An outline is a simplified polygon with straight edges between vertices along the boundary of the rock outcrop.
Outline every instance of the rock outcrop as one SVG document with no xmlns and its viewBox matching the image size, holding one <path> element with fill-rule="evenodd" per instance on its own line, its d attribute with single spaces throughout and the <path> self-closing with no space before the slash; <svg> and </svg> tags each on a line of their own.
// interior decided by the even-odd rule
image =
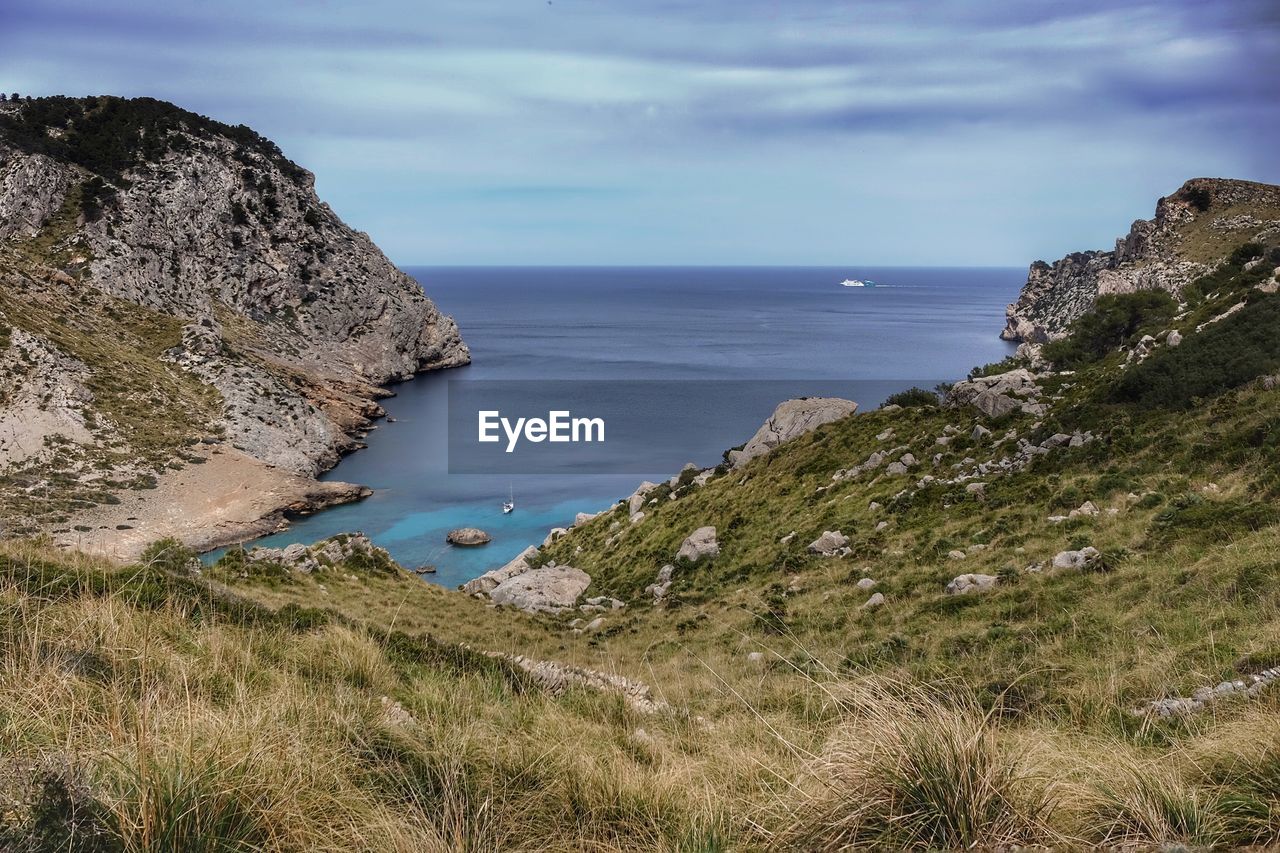
<svg viewBox="0 0 1280 853">
<path fill-rule="evenodd" d="M 490 656 L 509 660 L 531 676 L 540 687 L 556 695 L 570 688 L 580 688 L 620 695 L 632 709 L 640 713 L 650 714 L 665 710 L 669 707 L 664 700 L 655 698 L 647 685 L 618 675 L 553 661 L 532 659 L 522 655 L 511 655 L 489 652 Z"/>
<path fill-rule="evenodd" d="M 488 533 L 478 528 L 469 527 L 450 530 L 446 537 L 446 541 L 452 545 L 466 547 L 473 547 L 488 544 L 492 540 Z"/>
<path fill-rule="evenodd" d="M 968 573 L 957 576 L 945 587 L 945 595 L 961 595 L 989 590 L 994 588 L 998 582 L 998 578 L 992 575 L 973 573 Z"/>
<path fill-rule="evenodd" d="M 1034 415 L 1043 415 L 1047 410 L 1047 405 L 1039 401 L 1041 391 L 1034 374 L 1022 367 L 1008 372 L 965 380 L 955 383 L 946 394 L 946 405 L 955 407 L 971 405 L 990 418 L 998 418 L 1017 410 Z"/>
<path fill-rule="evenodd" d="M 1056 569 L 1082 570 L 1096 563 L 1101 557 L 1100 551 L 1091 546 L 1087 546 L 1082 549 L 1062 551 L 1055 555 L 1052 561 L 1052 567 Z"/>
<path fill-rule="evenodd" d="M 532 568 L 531 562 L 538 553 L 538 548 L 534 546 L 529 546 L 501 568 L 487 572 L 469 581 L 462 585 L 462 591 L 470 595 L 479 594 L 487 594 L 500 584 L 510 578 L 528 571 Z"/>
<path fill-rule="evenodd" d="M 1 398 L 0 423 L 16 412 L 31 431 L 74 446 L 59 459 L 33 460 L 22 447 L 0 447 L 0 471 L 41 463 L 40 474 L 72 483 L 106 472 L 114 482 L 154 475 L 191 462 L 189 448 L 206 436 L 280 472 L 312 478 L 353 448 L 380 408 L 383 386 L 426 370 L 465 364 L 470 356 L 452 320 L 438 311 L 416 282 L 394 267 L 365 234 L 352 230 L 315 195 L 313 175 L 287 159 L 274 144 L 242 126 L 231 127 L 156 100 L 40 98 L 0 105 L 0 324 L 22 334 L 0 336 L 0 363 L 28 358 L 8 351 L 44 352 L 24 381 L 29 389 L 44 388 L 39 405 L 21 405 L 22 395 Z M 47 527 L 37 511 L 0 501 L 0 516 L 15 529 Z M 166 417 L 166 431 L 147 431 L 149 418 Z M 121 404 L 146 398 L 149 407 Z"/>
<path fill-rule="evenodd" d="M 824 531 L 818 538 L 807 546 L 807 551 L 812 554 L 827 556 L 834 556 L 848 551 L 849 539 L 839 531 Z"/>
<path fill-rule="evenodd" d="M 1052 264 L 1040 260 L 1032 264 L 1018 300 L 1007 307 L 1005 328 L 1000 335 L 1006 340 L 1042 343 L 1061 336 L 1072 322 L 1091 308 L 1100 295 L 1158 289 L 1177 295 L 1187 283 L 1210 271 L 1227 248 L 1280 232 L 1280 186 L 1235 180 L 1202 178 L 1189 180 L 1173 194 L 1158 201 L 1153 219 L 1134 222 L 1127 236 L 1117 240 L 1114 250 L 1073 253 Z"/>
<path fill-rule="evenodd" d="M 822 425 L 856 413 L 857 403 L 839 398 L 812 397 L 788 400 L 778 405 L 772 414 L 741 450 L 730 451 L 728 458 L 732 466 L 739 467 L 754 458 L 766 454 L 781 444 L 812 431 Z"/>
<path fill-rule="evenodd" d="M 591 578 L 587 573 L 570 566 L 548 566 L 522 572 L 505 580 L 492 589 L 488 596 L 494 603 L 512 606 L 530 613 L 555 613 L 575 606 L 577 600 L 590 584 Z"/>
<path fill-rule="evenodd" d="M 719 547 L 716 528 L 711 526 L 705 526 L 697 529 L 684 540 L 676 556 L 694 562 L 706 558 L 713 558 L 719 554 Z"/>
<path fill-rule="evenodd" d="M 255 547 L 245 553 L 245 562 L 275 564 L 286 570 L 307 574 L 342 565 L 355 558 L 361 558 L 362 564 L 378 567 L 387 572 L 398 571 L 397 565 L 386 550 L 376 545 L 362 532 L 334 536 L 309 546 L 302 543 L 294 543 L 283 548 Z"/>
</svg>

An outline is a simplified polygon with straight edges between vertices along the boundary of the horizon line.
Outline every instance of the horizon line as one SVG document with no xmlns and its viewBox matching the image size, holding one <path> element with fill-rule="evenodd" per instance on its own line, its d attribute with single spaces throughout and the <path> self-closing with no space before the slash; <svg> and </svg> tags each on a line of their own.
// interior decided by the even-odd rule
<svg viewBox="0 0 1280 853">
<path fill-rule="evenodd" d="M 392 261 L 398 268 L 416 267 L 421 268 L 453 269 L 471 268 L 482 269 L 527 269 L 531 268 L 566 269 L 685 269 L 695 268 L 716 269 L 944 269 L 1021 269 L 1029 264 L 834 264 L 742 264 L 691 263 L 643 264 L 611 263 L 602 264 L 578 263 L 422 263 Z"/>
</svg>

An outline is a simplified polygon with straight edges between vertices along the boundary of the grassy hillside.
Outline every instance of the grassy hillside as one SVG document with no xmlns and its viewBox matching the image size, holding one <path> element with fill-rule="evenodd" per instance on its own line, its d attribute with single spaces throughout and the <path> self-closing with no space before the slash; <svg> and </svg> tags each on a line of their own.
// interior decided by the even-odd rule
<svg viewBox="0 0 1280 853">
<path fill-rule="evenodd" d="M 1277 297 L 1258 289 L 1257 247 L 1232 256 L 1177 307 L 1137 295 L 1103 303 L 1043 356 L 1073 369 L 1036 377 L 1046 412 L 993 418 L 916 393 L 916 405 L 838 420 L 698 487 L 690 474 L 658 489 L 636 525 L 622 506 L 569 533 L 537 558 L 574 564 L 593 575 L 587 595 L 613 594 L 629 604 L 586 632 L 583 613 L 533 617 L 425 584 L 374 553 L 299 572 L 235 553 L 202 572 L 172 542 L 152 548 L 139 565 L 119 567 L 16 540 L 0 545 L 0 736 L 6 757 L 0 848 L 80 850 L 527 850 L 988 849 L 1005 846 L 1260 847 L 1280 845 L 1280 685 L 1245 688 L 1280 664 L 1280 388 L 1258 378 L 1276 370 Z M 623 676 L 653 689 L 647 707 L 602 683 L 549 679 L 533 660 Z M 707 561 L 675 560 L 682 539 L 702 525 L 716 526 L 721 552 Z M 880 467 L 837 480 L 832 476 L 890 448 L 917 457 L 905 475 Z M 1197 708 L 1161 715 L 1150 704 L 1240 680 Z M 828 529 L 849 537 L 847 556 L 811 555 L 806 546 Z M 947 582 L 969 572 L 996 579 L 986 591 L 948 596 Z M 674 564 L 673 586 L 660 605 L 646 589 L 664 564 Z M 1053 569 L 1059 551 L 1097 549 L 1083 569 Z"/>
</svg>

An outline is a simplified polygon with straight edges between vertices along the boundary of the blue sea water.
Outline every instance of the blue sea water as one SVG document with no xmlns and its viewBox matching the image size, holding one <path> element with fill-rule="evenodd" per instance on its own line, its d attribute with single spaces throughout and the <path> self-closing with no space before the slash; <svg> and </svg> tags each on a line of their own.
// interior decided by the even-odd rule
<svg viewBox="0 0 1280 853">
<path fill-rule="evenodd" d="M 368 439 L 368 448 L 349 456 L 324 477 L 362 483 L 376 490 L 371 498 L 298 520 L 289 531 L 257 541 L 272 546 L 316 540 L 342 531 L 363 530 L 405 565 L 435 564 L 433 581 L 450 587 L 504 563 L 555 526 L 566 526 L 578 511 L 594 512 L 629 494 L 641 479 L 664 479 L 676 472 L 666 468 L 643 475 L 570 473 L 508 476 L 448 473 L 445 392 L 450 379 L 522 379 L 669 380 L 671 397 L 662 404 L 674 408 L 695 403 L 680 396 L 702 386 L 675 380 L 729 379 L 778 382 L 777 400 L 728 412 L 688 438 L 687 459 L 706 465 L 718 463 L 721 451 L 747 439 L 780 399 L 813 392 L 813 380 L 852 380 L 859 383 L 862 409 L 872 408 L 893 390 L 963 377 L 971 367 L 1004 358 L 1012 348 L 998 339 L 1005 305 L 1015 297 L 1026 272 L 1010 268 L 416 268 L 408 269 L 444 312 L 454 315 L 474 357 L 471 366 L 426 375 L 399 385 L 383 405 L 395 422 L 382 422 Z M 443 541 L 448 529 L 479 526 L 494 536 L 491 544 L 475 549 L 452 548 Z M 848 276 L 875 280 L 875 288 L 844 288 L 839 283 Z M 518 508 L 507 516 L 499 508 L 511 488 Z"/>
</svg>

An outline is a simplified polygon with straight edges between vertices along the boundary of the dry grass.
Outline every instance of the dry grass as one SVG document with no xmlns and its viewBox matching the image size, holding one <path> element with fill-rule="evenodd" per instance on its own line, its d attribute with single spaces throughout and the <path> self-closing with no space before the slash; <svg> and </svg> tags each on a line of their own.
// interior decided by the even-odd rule
<svg viewBox="0 0 1280 853">
<path fill-rule="evenodd" d="M 984 711 L 970 694 L 958 698 L 938 690 L 871 677 L 838 687 L 835 697 L 842 716 L 823 752 L 809 763 L 803 776 L 781 804 L 788 817 L 779 840 L 787 848 L 833 850 L 873 847 L 884 849 L 988 849 L 1007 846 L 1055 843 L 1065 840 L 1052 825 L 1058 792 L 1049 779 L 1002 737 L 992 711 Z"/>
</svg>

